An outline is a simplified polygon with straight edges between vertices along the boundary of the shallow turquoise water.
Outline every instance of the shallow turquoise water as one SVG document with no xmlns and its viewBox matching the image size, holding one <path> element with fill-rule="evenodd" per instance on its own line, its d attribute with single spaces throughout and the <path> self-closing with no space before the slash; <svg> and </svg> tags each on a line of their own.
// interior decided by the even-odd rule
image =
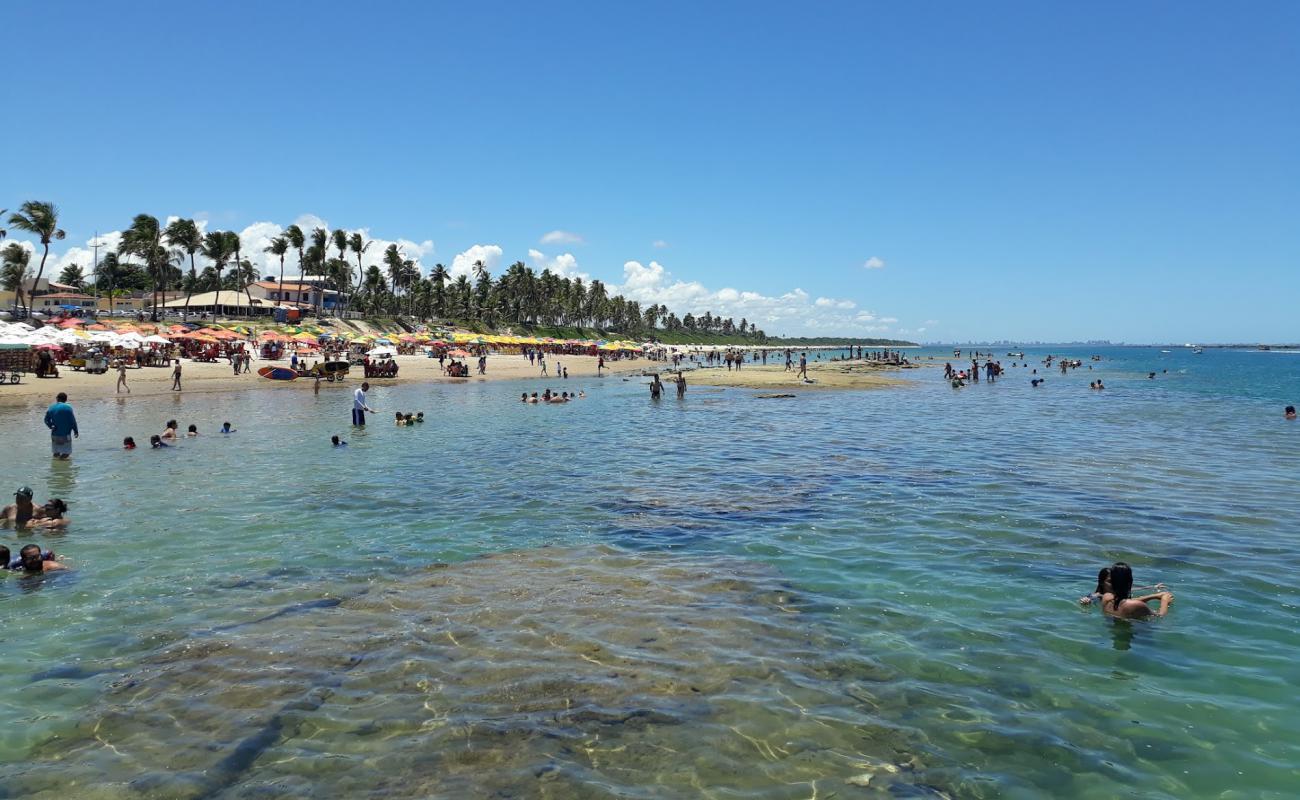
<svg viewBox="0 0 1300 800">
<path fill-rule="evenodd" d="M 433 416 L 423 427 L 396 430 L 381 413 L 364 433 L 348 428 L 349 390 L 271 391 L 76 405 L 83 432 L 71 464 L 51 464 L 38 409 L 0 408 L 1 483 L 69 499 L 74 525 L 65 535 L 37 538 L 68 557 L 73 573 L 0 580 L 0 761 L 25 765 L 0 783 L 8 794 L 66 794 L 68 781 L 100 797 L 359 795 L 348 775 L 401 776 L 384 796 L 510 792 L 523 796 L 726 796 L 1179 797 L 1291 797 L 1300 779 L 1300 715 L 1296 715 L 1300 424 L 1282 421 L 1282 405 L 1300 402 L 1300 354 L 1109 348 L 1099 362 L 1031 390 L 1027 370 L 954 392 L 927 369 L 903 389 L 758 401 L 749 391 L 691 388 L 686 401 L 652 404 L 637 381 L 588 381 L 589 399 L 558 408 L 519 405 L 519 383 L 375 388 L 371 404 Z M 1114 623 L 1076 605 L 1099 567 L 1121 558 L 1133 564 L 1140 582 L 1165 581 L 1178 595 L 1172 616 L 1154 623 Z M 122 435 L 144 441 L 171 416 L 211 433 L 229 419 L 240 433 L 205 436 L 164 452 L 118 450 Z M 328 447 L 332 432 L 351 440 L 344 451 Z M 511 552 L 523 562 L 475 557 Z"/>
</svg>

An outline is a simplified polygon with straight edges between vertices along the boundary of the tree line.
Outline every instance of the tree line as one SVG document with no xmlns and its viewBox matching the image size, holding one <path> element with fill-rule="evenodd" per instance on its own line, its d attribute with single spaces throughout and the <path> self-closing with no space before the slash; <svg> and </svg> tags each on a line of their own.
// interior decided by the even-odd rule
<svg viewBox="0 0 1300 800">
<path fill-rule="evenodd" d="M 438 319 L 495 327 L 503 325 L 587 327 L 649 337 L 657 330 L 739 335 L 766 342 L 766 334 L 743 317 L 739 322 L 709 312 L 679 316 L 660 303 L 643 307 L 638 301 L 608 292 L 604 282 L 560 275 L 545 268 L 539 273 L 518 260 L 494 278 L 481 260 L 473 264 L 471 274 L 453 277 L 445 265 L 436 263 L 427 276 L 397 243 L 388 245 L 377 264 L 364 266 L 362 257 L 373 244 L 357 232 L 317 227 L 308 231 L 294 224 L 263 249 L 279 265 L 278 274 L 263 277 L 279 285 L 278 297 L 284 298 L 286 257 L 292 257 L 301 277 L 318 279 L 343 300 L 332 309 L 334 314 L 393 315 L 425 320 Z M 153 292 L 155 311 L 162 292 L 185 292 L 185 310 L 195 293 L 216 292 L 215 305 L 220 305 L 220 292 L 244 293 L 252 301 L 247 286 L 260 279 L 237 231 L 203 231 L 193 219 L 177 219 L 165 224 L 149 214 L 137 214 L 122 235 L 117 248 L 106 253 L 87 275 L 81 264 L 65 266 L 56 281 L 112 297 L 136 291 Z M 54 203 L 29 200 L 6 219 L 10 229 L 36 237 L 44 248 L 34 274 L 36 283 L 43 277 L 51 242 L 65 238 Z M 23 306 L 23 286 L 32 279 L 30 252 L 12 241 L 0 251 L 0 285 L 15 293 Z M 320 314 L 320 293 L 313 293 L 314 312 Z"/>
</svg>

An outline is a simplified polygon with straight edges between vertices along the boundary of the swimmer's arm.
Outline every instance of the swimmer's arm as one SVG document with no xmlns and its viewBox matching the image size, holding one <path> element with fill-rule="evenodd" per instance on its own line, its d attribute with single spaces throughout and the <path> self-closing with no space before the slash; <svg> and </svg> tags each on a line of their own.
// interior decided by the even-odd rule
<svg viewBox="0 0 1300 800">
<path fill-rule="evenodd" d="M 1165 591 L 1136 598 L 1139 602 L 1148 603 L 1154 601 L 1159 601 L 1161 606 L 1154 612 L 1158 616 L 1166 616 L 1174 597 L 1171 592 Z"/>
<path fill-rule="evenodd" d="M 66 570 L 69 568 L 60 562 L 51 560 L 45 560 L 42 566 L 43 571 L 53 571 Z"/>
</svg>

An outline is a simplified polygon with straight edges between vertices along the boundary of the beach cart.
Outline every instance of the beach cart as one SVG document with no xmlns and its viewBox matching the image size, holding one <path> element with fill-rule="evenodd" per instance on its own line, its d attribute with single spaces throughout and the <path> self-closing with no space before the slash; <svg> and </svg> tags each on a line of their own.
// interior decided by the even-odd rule
<svg viewBox="0 0 1300 800">
<path fill-rule="evenodd" d="M 97 349 L 92 349 L 83 355 L 75 356 L 69 359 L 68 364 L 75 370 L 82 370 L 91 374 L 101 374 L 108 371 L 108 360 L 104 353 Z"/>
<path fill-rule="evenodd" d="M 348 374 L 350 367 L 350 363 L 345 360 L 336 360 L 317 364 L 309 374 L 313 376 L 322 378 L 330 382 L 343 381 Z"/>
<path fill-rule="evenodd" d="M 24 374 L 32 370 L 32 350 L 27 344 L 15 345 L 0 343 L 0 383 L 15 384 L 20 382 Z"/>
</svg>

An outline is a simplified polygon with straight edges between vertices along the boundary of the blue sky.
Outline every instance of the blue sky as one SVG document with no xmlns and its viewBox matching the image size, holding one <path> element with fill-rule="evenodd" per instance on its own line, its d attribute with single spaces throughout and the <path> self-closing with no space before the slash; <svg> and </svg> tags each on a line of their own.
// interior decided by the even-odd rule
<svg viewBox="0 0 1300 800">
<path fill-rule="evenodd" d="M 0 208 L 39 198 L 60 204 L 71 247 L 127 224 L 134 213 L 194 216 L 259 237 L 307 215 L 387 241 L 400 240 L 425 266 L 483 255 L 502 265 L 518 260 L 596 277 L 644 301 L 662 301 L 679 312 L 707 308 L 756 321 L 770 333 L 898 335 L 930 341 L 994 338 L 1159 341 L 1296 340 L 1293 285 L 1300 257 L 1300 8 L 1296 3 L 522 3 L 68 3 L 24 3 L 8 8 Z"/>
</svg>

